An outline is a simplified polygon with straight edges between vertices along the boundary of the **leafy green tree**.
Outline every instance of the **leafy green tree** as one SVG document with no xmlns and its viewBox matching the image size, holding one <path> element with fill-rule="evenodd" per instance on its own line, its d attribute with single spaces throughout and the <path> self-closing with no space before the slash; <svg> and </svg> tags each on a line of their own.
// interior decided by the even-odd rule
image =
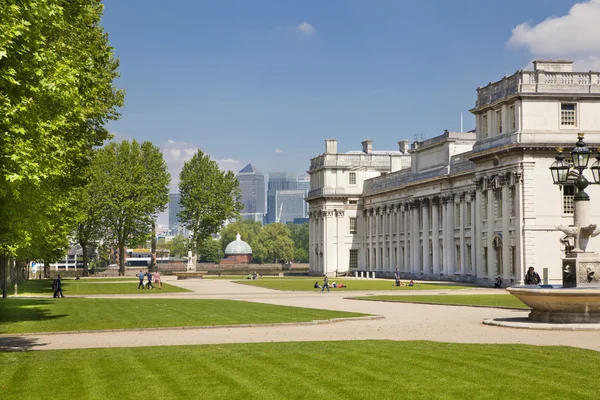
<svg viewBox="0 0 600 400">
<path fill-rule="evenodd" d="M 294 244 L 292 239 L 290 230 L 286 225 L 279 223 L 272 223 L 274 224 L 265 225 L 261 230 L 256 239 L 255 246 L 253 249 L 253 257 L 262 263 L 274 263 L 291 261 L 294 256 Z"/>
<path fill-rule="evenodd" d="M 201 261 L 205 262 L 209 262 L 217 264 L 222 260 L 224 255 L 223 251 L 221 247 L 221 241 L 210 238 L 202 245 L 201 253 L 200 251 L 199 257 Z"/>
<path fill-rule="evenodd" d="M 307 222 L 303 224 L 292 224 L 288 225 L 291 231 L 294 244 L 294 261 L 298 262 L 305 263 L 309 261 L 309 227 Z"/>
<path fill-rule="evenodd" d="M 170 251 L 170 256 L 172 257 L 181 258 L 187 256 L 189 244 L 188 246 L 188 240 L 182 235 L 177 235 L 169 242 L 167 244 Z"/>
<path fill-rule="evenodd" d="M 222 250 L 224 251 L 227 245 L 236 239 L 236 235 L 239 233 L 243 241 L 247 242 L 251 248 L 253 248 L 257 236 L 262 228 L 262 224 L 260 222 L 249 220 L 244 220 L 231 223 L 221 229 L 221 238 Z"/>
<path fill-rule="evenodd" d="M 119 118 L 117 108 L 123 104 L 123 92 L 116 89 L 112 83 L 118 75 L 118 63 L 101 24 L 103 6 L 100 0 L 3 0 L 0 4 L 0 222 L 0 265 L 7 265 L 3 257 L 14 256 L 20 248 L 28 257 L 35 253 L 34 249 L 44 249 L 51 253 L 66 240 L 66 234 L 58 241 L 56 234 L 64 232 L 62 228 L 72 222 L 56 213 L 58 207 L 64 207 L 73 187 L 80 185 L 78 178 L 82 167 L 88 163 L 92 149 L 102 144 L 110 135 L 104 126 L 107 121 Z M 37 223 L 51 215 L 59 217 L 60 221 Z"/>
<path fill-rule="evenodd" d="M 168 187 L 170 179 L 166 164 L 160 150 L 150 142 L 139 143 L 135 141 L 129 142 L 111 143 L 99 150 L 91 165 L 91 186 L 96 189 L 99 197 L 96 204 L 102 215 L 102 220 L 111 236 L 119 251 L 119 259 L 120 275 L 125 273 L 125 247 L 137 243 L 146 238 L 150 232 L 156 214 L 164 210 L 168 202 Z"/>
<path fill-rule="evenodd" d="M 231 171 L 221 172 L 216 162 L 199 150 L 190 160 L 185 163 L 181 172 L 179 185 L 181 210 L 178 215 L 182 224 L 193 232 L 192 247 L 196 254 L 200 253 L 202 245 L 214 234 L 218 232 L 225 221 L 238 217 L 243 205 L 240 200 L 241 196 L 237 179 Z"/>
</svg>

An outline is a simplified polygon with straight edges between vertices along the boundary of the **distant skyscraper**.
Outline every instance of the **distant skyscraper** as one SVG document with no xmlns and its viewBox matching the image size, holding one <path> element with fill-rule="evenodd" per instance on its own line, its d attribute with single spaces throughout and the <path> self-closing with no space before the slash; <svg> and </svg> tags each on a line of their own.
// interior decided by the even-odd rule
<svg viewBox="0 0 600 400">
<path fill-rule="evenodd" d="M 180 195 L 177 193 L 173 193 L 169 195 L 169 229 L 174 236 L 179 233 L 181 226 L 180 221 L 177 215 L 181 211 L 180 200 Z"/>
<path fill-rule="evenodd" d="M 265 186 L 264 175 L 251 164 L 247 164 L 243 169 L 239 171 L 237 176 L 241 193 L 241 200 L 244 206 L 241 215 L 243 219 L 249 219 L 262 222 L 265 211 Z"/>
<path fill-rule="evenodd" d="M 278 215 L 280 218 L 279 222 L 284 223 L 292 222 L 298 218 L 304 218 L 305 210 L 305 190 L 278 190 L 276 194 L 276 208 Z"/>
<path fill-rule="evenodd" d="M 310 176 L 302 176 L 298 178 L 298 190 L 304 190 L 305 192 L 305 198 L 308 197 L 308 193 L 310 190 Z M 308 203 L 304 202 L 304 213 L 303 218 L 307 218 L 308 216 Z"/>
<path fill-rule="evenodd" d="M 277 214 L 279 211 L 276 204 L 276 196 L 278 190 L 297 190 L 298 184 L 295 173 L 285 172 L 269 172 L 269 178 L 267 196 L 267 215 L 266 222 L 271 223 L 276 222 Z"/>
</svg>

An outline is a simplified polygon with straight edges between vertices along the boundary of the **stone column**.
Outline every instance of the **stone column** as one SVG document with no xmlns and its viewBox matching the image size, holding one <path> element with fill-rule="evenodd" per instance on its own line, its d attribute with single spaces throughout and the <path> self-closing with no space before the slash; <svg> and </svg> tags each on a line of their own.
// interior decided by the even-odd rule
<svg viewBox="0 0 600 400">
<path fill-rule="evenodd" d="M 429 231 L 430 233 L 429 224 L 429 200 L 425 199 L 421 204 L 421 208 L 423 217 L 423 251 L 421 256 L 423 257 L 423 272 L 429 274 L 431 265 L 430 255 L 429 236 L 430 238 Z"/>
<path fill-rule="evenodd" d="M 370 229 L 370 242 L 369 240 L 370 248 L 370 252 L 369 250 L 370 256 L 369 266 L 368 270 L 374 269 L 375 265 L 375 256 L 374 252 L 375 246 L 374 247 L 375 239 L 375 210 L 371 209 L 370 211 L 369 209 Z"/>
<path fill-rule="evenodd" d="M 474 228 L 474 236 L 472 239 L 472 246 L 475 256 L 475 260 L 474 265 L 476 269 L 476 274 L 478 279 L 481 279 L 484 275 L 483 250 L 482 229 L 483 223 L 481 215 L 482 201 L 482 192 L 478 182 L 477 187 L 475 194 L 475 219 L 473 220 Z"/>
<path fill-rule="evenodd" d="M 382 209 L 382 253 L 381 268 L 377 269 L 380 270 L 385 271 L 389 264 L 387 253 L 387 235 L 389 231 L 388 226 L 388 209 L 386 205 Z"/>
<path fill-rule="evenodd" d="M 381 265 L 380 242 L 381 220 L 381 210 L 382 209 L 378 208 L 374 216 L 375 222 L 375 247 L 374 252 L 375 258 L 375 263 L 372 268 L 372 270 L 378 270 L 380 263 Z"/>
<path fill-rule="evenodd" d="M 412 273 L 415 274 L 420 270 L 421 259 L 420 238 L 420 230 L 419 209 L 420 205 L 418 201 L 415 201 L 413 204 L 412 214 L 413 220 L 413 233 L 411 243 L 413 257 L 411 269 Z"/>
<path fill-rule="evenodd" d="M 403 227 L 404 235 L 404 249 L 403 272 L 409 272 L 410 259 L 409 236 L 409 218 L 410 216 L 408 204 L 404 204 L 403 206 L 404 218 L 403 223 L 404 229 Z"/>
<path fill-rule="evenodd" d="M 439 231 L 439 196 L 432 199 L 431 217 L 432 219 L 432 260 L 432 272 L 435 277 L 439 276 L 440 268 L 440 254 Z"/>
<path fill-rule="evenodd" d="M 455 208 L 455 195 L 450 195 L 450 197 L 447 205 L 448 209 L 448 218 L 447 222 L 448 226 L 448 236 L 447 257 L 446 261 L 447 267 L 447 274 L 450 276 L 455 276 L 455 214 L 454 210 Z"/>
<path fill-rule="evenodd" d="M 443 232 L 442 233 L 443 257 L 442 273 L 445 275 L 448 275 L 448 242 L 449 234 L 448 229 L 449 231 L 448 218 L 448 207 L 449 203 L 448 201 L 448 197 L 444 197 L 442 200 L 442 228 Z"/>
<path fill-rule="evenodd" d="M 403 270 L 401 268 L 402 261 L 401 260 L 401 249 L 402 245 L 401 240 L 401 230 L 402 232 L 401 225 L 402 221 L 401 220 L 401 215 L 402 209 L 400 204 L 397 204 L 396 209 L 396 261 L 395 266 L 399 271 Z"/>
<path fill-rule="evenodd" d="M 459 237 L 460 259 L 460 265 L 457 266 L 463 276 L 467 273 L 466 268 L 468 264 L 465 242 L 465 236 L 466 214 L 466 197 L 464 193 L 460 197 L 460 201 L 459 206 L 460 212 L 459 223 L 460 221 Z"/>
<path fill-rule="evenodd" d="M 522 206 L 522 177 L 521 173 L 515 173 L 514 177 L 515 193 L 515 245 L 516 256 L 515 259 L 515 283 L 522 284 L 524 279 L 523 272 L 523 256 L 522 258 L 523 250 L 523 223 L 522 217 L 523 213 Z"/>
<path fill-rule="evenodd" d="M 487 187 L 487 214 L 488 218 L 487 222 L 488 234 L 487 240 L 488 254 L 488 258 L 487 262 L 488 266 L 488 278 L 492 278 L 496 274 L 495 257 L 495 252 L 493 247 L 494 227 L 495 223 L 494 204 L 494 200 L 493 189 Z"/>
<path fill-rule="evenodd" d="M 511 262 L 510 255 L 510 236 L 509 232 L 510 222 L 510 191 L 509 193 L 510 188 L 506 183 L 502 188 L 502 241 L 503 239 L 502 248 L 503 274 L 502 277 L 505 282 L 509 282 L 510 276 L 510 266 Z"/>
<path fill-rule="evenodd" d="M 476 234 L 476 228 L 478 221 L 476 214 L 475 202 L 476 192 L 472 191 L 470 194 L 471 208 L 471 225 L 470 229 L 471 239 L 471 264 L 472 266 L 471 271 L 472 275 L 477 276 L 476 265 L 477 267 L 477 262 L 476 249 L 478 246 L 480 239 Z"/>
</svg>

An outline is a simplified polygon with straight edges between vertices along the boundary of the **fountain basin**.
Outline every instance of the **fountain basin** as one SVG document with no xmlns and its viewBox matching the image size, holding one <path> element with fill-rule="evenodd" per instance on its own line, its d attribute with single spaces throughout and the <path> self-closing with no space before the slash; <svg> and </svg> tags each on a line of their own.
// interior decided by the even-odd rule
<svg viewBox="0 0 600 400">
<path fill-rule="evenodd" d="M 506 289 L 509 293 L 515 296 L 532 309 L 529 315 L 529 320 L 537 322 L 564 323 L 600 323 L 600 288 L 563 288 L 562 286 L 548 285 L 536 286 L 530 285 L 528 286 L 518 286 L 510 287 Z"/>
</svg>

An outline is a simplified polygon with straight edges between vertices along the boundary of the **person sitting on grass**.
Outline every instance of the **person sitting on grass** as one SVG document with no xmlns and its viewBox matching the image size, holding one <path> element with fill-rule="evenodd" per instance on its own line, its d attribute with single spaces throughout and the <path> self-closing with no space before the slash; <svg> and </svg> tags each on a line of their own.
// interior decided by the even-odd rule
<svg viewBox="0 0 600 400">
<path fill-rule="evenodd" d="M 316 281 L 313 286 L 313 288 L 321 288 L 321 287 L 318 283 L 318 281 Z"/>
<path fill-rule="evenodd" d="M 414 286 L 414 284 L 413 280 L 410 280 L 409 284 L 407 285 L 410 286 Z"/>
<path fill-rule="evenodd" d="M 332 285 L 333 288 L 337 288 L 337 283 L 335 282 L 333 282 Z"/>
<path fill-rule="evenodd" d="M 343 284 L 344 283 L 339 282 L 341 283 L 337 284 L 337 288 L 345 288 L 348 287 Z"/>
</svg>

